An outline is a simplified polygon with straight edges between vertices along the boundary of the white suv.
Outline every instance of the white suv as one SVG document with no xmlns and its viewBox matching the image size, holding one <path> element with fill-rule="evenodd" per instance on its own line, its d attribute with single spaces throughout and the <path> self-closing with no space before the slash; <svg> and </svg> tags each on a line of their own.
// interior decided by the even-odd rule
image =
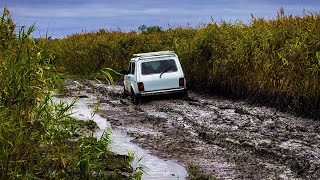
<svg viewBox="0 0 320 180">
<path fill-rule="evenodd" d="M 146 96 L 162 94 L 177 93 L 183 97 L 187 96 L 186 82 L 182 68 L 177 55 L 172 51 L 160 51 L 158 52 L 142 53 L 138 54 L 134 54 L 134 58 L 131 59 L 129 65 L 129 71 L 123 70 L 120 72 L 125 75 L 124 77 L 124 98 L 130 95 L 133 103 L 137 104 L 141 102 L 141 97 Z"/>
</svg>

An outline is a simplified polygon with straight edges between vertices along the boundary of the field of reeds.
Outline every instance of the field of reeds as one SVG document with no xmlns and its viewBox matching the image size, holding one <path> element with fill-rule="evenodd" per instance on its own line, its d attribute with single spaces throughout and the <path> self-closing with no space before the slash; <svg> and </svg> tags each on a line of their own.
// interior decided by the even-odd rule
<svg viewBox="0 0 320 180">
<path fill-rule="evenodd" d="M 120 159 L 109 150 L 109 133 L 106 132 L 99 140 L 93 137 L 92 133 L 89 129 L 87 134 L 79 134 L 80 128 L 86 126 L 87 121 L 80 121 L 70 117 L 67 110 L 73 105 L 67 105 L 63 103 L 55 103 L 52 99 L 52 93 L 57 85 L 57 77 L 53 71 L 54 69 L 51 62 L 53 58 L 52 50 L 48 48 L 47 39 L 43 38 L 35 41 L 30 35 L 34 29 L 34 25 L 28 28 L 24 27 L 17 29 L 11 17 L 8 9 L 5 9 L 0 17 L 0 139 L 0 179 L 88 179 L 97 178 L 124 179 L 141 178 L 141 173 L 135 173 L 132 168 L 130 163 L 133 159 L 133 156 L 125 156 Z M 122 170 L 130 174 L 121 174 Z"/>
<path fill-rule="evenodd" d="M 133 53 L 167 50 L 175 51 L 180 57 L 190 88 L 209 93 L 219 93 L 234 98 L 248 99 L 252 102 L 275 106 L 281 109 L 312 117 L 319 117 L 320 97 L 319 79 L 320 61 L 320 15 L 316 13 L 299 16 L 286 15 L 281 8 L 275 19 L 268 19 L 253 17 L 249 24 L 245 24 L 240 21 L 236 23 L 230 23 L 223 21 L 209 23 L 200 28 L 177 28 L 148 33 L 112 31 L 99 30 L 100 32 L 76 34 L 57 40 L 53 40 L 50 44 L 55 53 L 53 63 L 59 72 L 66 72 L 84 74 L 91 73 L 107 67 L 117 70 L 126 69 L 129 60 Z"/>
</svg>

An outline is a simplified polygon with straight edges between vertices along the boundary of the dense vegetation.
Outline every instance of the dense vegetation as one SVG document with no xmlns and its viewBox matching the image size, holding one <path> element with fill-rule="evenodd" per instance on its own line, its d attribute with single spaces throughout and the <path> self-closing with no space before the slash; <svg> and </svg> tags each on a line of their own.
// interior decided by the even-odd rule
<svg viewBox="0 0 320 180">
<path fill-rule="evenodd" d="M 55 52 L 54 65 L 58 67 L 60 71 L 67 71 L 73 73 L 90 73 L 105 67 L 110 67 L 116 70 L 125 69 L 133 53 L 166 50 L 174 50 L 180 57 L 190 87 L 207 92 L 217 92 L 235 98 L 246 98 L 256 102 L 271 104 L 283 109 L 314 117 L 319 117 L 320 97 L 319 81 L 320 59 L 320 14 L 307 14 L 301 17 L 286 16 L 281 8 L 276 19 L 265 20 L 267 19 L 252 17 L 250 24 L 244 24 L 240 22 L 234 24 L 223 21 L 210 23 L 200 28 L 181 28 L 164 30 L 156 27 L 150 28 L 143 26 L 139 29 L 142 33 L 132 32 L 110 32 L 102 30 L 95 33 L 89 33 L 75 34 L 62 39 L 52 41 L 51 45 Z"/>
<path fill-rule="evenodd" d="M 108 146 L 110 134 L 106 133 L 98 140 L 92 136 L 90 131 L 86 134 L 82 135 L 78 133 L 80 127 L 85 126 L 86 121 L 78 121 L 70 117 L 67 112 L 71 105 L 67 105 L 62 103 L 53 103 L 52 97 L 52 91 L 56 85 L 56 76 L 51 70 L 55 69 L 51 64 L 51 60 L 53 59 L 52 52 L 47 46 L 47 39 L 33 40 L 30 36 L 34 28 L 34 25 L 27 29 L 23 27 L 16 31 L 15 25 L 10 17 L 8 9 L 4 9 L 2 16 L 0 16 L 0 136 L 0 179 L 88 179 L 97 178 L 124 179 L 139 178 L 141 173 L 134 174 L 130 164 L 134 156 L 118 156 L 111 153 Z M 122 171 L 133 174 L 122 175 Z"/>
</svg>

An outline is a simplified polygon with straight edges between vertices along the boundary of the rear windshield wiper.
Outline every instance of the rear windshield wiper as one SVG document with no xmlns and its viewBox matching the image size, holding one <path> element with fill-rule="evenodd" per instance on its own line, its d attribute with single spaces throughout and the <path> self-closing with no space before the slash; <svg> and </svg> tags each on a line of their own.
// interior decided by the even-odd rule
<svg viewBox="0 0 320 180">
<path fill-rule="evenodd" d="M 160 77 L 161 79 L 161 77 L 164 73 L 168 71 L 173 67 L 175 67 L 173 65 L 171 66 L 162 72 L 161 72 Z"/>
</svg>

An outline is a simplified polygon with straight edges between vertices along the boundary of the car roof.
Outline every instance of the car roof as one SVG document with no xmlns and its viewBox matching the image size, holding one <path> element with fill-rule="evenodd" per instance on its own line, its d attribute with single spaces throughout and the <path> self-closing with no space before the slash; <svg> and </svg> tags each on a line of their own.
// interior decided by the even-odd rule
<svg viewBox="0 0 320 180">
<path fill-rule="evenodd" d="M 143 53 L 133 54 L 134 57 L 147 57 L 152 56 L 167 55 L 175 55 L 174 51 L 156 51 L 158 52 L 153 52 Z"/>
<path fill-rule="evenodd" d="M 177 57 L 177 55 L 173 52 L 175 51 L 159 51 L 157 52 L 153 52 L 145 53 L 133 54 L 134 58 L 131 59 L 131 61 L 135 61 L 136 62 L 140 60 L 151 60 L 157 58 L 155 59 L 160 59 L 164 57 Z"/>
</svg>

